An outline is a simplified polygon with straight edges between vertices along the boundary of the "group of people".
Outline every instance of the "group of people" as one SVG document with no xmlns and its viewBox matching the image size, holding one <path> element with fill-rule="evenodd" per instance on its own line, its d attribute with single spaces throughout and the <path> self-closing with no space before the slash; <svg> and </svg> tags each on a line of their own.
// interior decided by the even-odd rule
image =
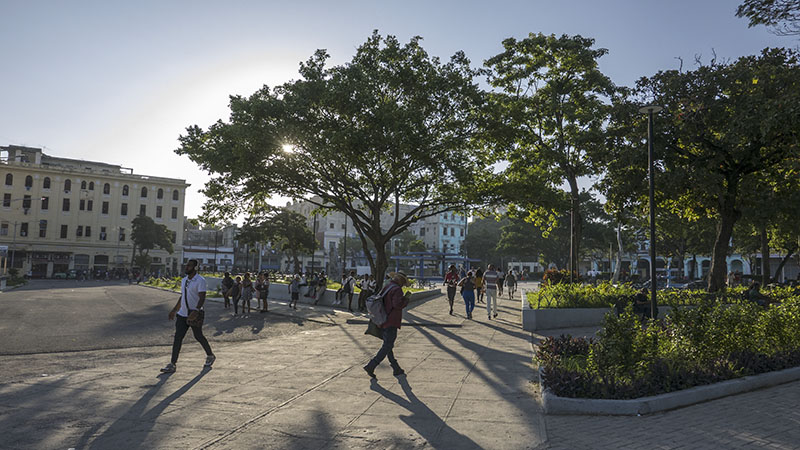
<svg viewBox="0 0 800 450">
<path fill-rule="evenodd" d="M 237 317 L 239 313 L 239 301 L 242 300 L 242 313 L 243 317 L 249 317 L 251 310 L 251 302 L 255 296 L 258 302 L 257 310 L 262 313 L 268 312 L 268 297 L 270 285 L 269 275 L 265 272 L 260 272 L 253 281 L 250 273 L 246 272 L 243 277 L 239 276 L 232 278 L 229 272 L 225 272 L 221 285 L 221 290 L 224 300 L 224 308 L 230 308 L 232 304 L 234 310 L 233 317 Z"/>
<path fill-rule="evenodd" d="M 516 275 L 513 271 L 505 272 L 496 270 L 495 265 L 489 264 L 485 272 L 479 267 L 473 272 L 472 270 L 466 271 L 462 267 L 460 271 L 455 265 L 451 265 L 445 276 L 444 284 L 447 288 L 447 297 L 450 309 L 450 313 L 452 316 L 456 291 L 459 290 L 465 304 L 467 318 L 472 320 L 472 315 L 476 302 L 486 304 L 487 316 L 489 320 L 497 316 L 497 300 L 503 293 L 503 287 L 505 286 L 509 295 L 509 299 L 512 299 L 517 287 Z"/>
</svg>

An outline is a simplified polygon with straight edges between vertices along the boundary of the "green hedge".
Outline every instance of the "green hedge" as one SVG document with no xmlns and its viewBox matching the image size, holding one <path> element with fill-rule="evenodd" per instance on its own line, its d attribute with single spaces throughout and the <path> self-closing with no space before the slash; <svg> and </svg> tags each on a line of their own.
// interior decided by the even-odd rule
<svg viewBox="0 0 800 450">
<path fill-rule="evenodd" d="M 613 285 L 607 281 L 596 285 L 568 284 L 542 285 L 538 291 L 527 292 L 527 299 L 533 309 L 554 308 L 598 308 L 611 307 L 618 304 L 630 303 L 637 290 L 629 284 Z M 657 301 L 659 305 L 677 306 L 682 305 L 696 305 L 703 301 L 718 301 L 723 303 L 736 301 L 745 297 L 745 287 L 739 287 L 723 290 L 717 293 L 709 293 L 703 290 L 657 290 Z M 776 300 L 788 299 L 795 294 L 792 288 L 776 288 L 769 290 L 763 292 Z"/>
<path fill-rule="evenodd" d="M 629 306 L 621 316 L 607 313 L 604 325 L 597 340 L 570 337 L 548 338 L 539 345 L 536 357 L 541 367 L 544 386 L 557 395 L 567 397 L 625 399 L 659 394 L 739 377 L 800 366 L 800 296 L 786 297 L 782 303 L 763 308 L 743 299 L 729 304 L 699 298 L 695 308 L 676 309 L 662 321 L 648 321 L 643 324 Z"/>
</svg>

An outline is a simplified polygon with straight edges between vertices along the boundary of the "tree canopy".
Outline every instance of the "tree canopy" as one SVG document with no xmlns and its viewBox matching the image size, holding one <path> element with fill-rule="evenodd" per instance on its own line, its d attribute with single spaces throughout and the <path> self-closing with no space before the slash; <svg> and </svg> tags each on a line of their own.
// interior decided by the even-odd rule
<svg viewBox="0 0 800 450">
<path fill-rule="evenodd" d="M 745 17 L 749 19 L 749 27 L 760 25 L 770 26 L 775 33 L 781 35 L 796 35 L 800 34 L 800 0 L 746 0 L 737 8 L 736 17 Z"/>
<path fill-rule="evenodd" d="M 299 273 L 301 269 L 299 258 L 300 254 L 309 254 L 316 250 L 318 244 L 312 231 L 307 225 L 306 218 L 302 215 L 284 208 L 267 208 L 262 210 L 257 214 L 251 215 L 238 234 L 238 239 L 247 243 L 269 243 L 282 252 L 292 258 L 295 273 Z"/>
<path fill-rule="evenodd" d="M 322 49 L 300 66 L 301 79 L 271 89 L 266 86 L 249 97 L 231 96 L 229 121 L 219 121 L 204 131 L 196 125 L 188 128 L 176 153 L 188 156 L 213 176 L 206 184 L 205 216 L 209 219 L 261 208 L 272 193 L 308 200 L 319 208 L 337 210 L 347 215 L 365 247 L 369 240 L 376 246 L 376 256 L 366 255 L 378 279 L 382 279 L 388 264 L 385 247 L 388 241 L 422 218 L 451 210 L 463 210 L 466 203 L 475 198 L 474 180 L 489 164 L 485 153 L 471 145 L 477 115 L 485 96 L 473 79 L 476 73 L 463 53 L 457 53 L 446 63 L 428 55 L 417 36 L 403 46 L 394 36 L 381 37 L 376 31 L 357 51 L 349 63 L 330 67 L 325 63 L 330 56 Z M 381 224 L 381 213 L 390 212 L 392 221 Z M 413 205 L 409 210 L 401 209 L 401 204 Z"/>
</svg>

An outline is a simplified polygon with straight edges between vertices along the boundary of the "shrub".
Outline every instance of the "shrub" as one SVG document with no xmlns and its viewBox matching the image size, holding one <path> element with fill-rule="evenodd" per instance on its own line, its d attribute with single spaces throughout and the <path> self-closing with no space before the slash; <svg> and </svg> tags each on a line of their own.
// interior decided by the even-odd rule
<svg viewBox="0 0 800 450">
<path fill-rule="evenodd" d="M 570 272 L 566 270 L 548 269 L 544 274 L 542 278 L 542 282 L 546 284 L 553 285 L 570 282 Z M 580 276 L 575 272 L 573 272 L 573 278 L 574 282 L 580 282 Z"/>
<path fill-rule="evenodd" d="M 695 308 L 676 309 L 662 321 L 641 321 L 628 306 L 621 315 L 607 314 L 597 341 L 576 339 L 566 336 L 545 339 L 537 348 L 536 359 L 541 365 L 544 386 L 557 395 L 568 397 L 607 398 L 623 399 L 653 395 L 753 374 L 800 366 L 800 297 L 790 297 L 781 303 L 765 309 L 750 302 L 741 301 L 730 304 L 708 300 L 700 301 Z"/>
</svg>

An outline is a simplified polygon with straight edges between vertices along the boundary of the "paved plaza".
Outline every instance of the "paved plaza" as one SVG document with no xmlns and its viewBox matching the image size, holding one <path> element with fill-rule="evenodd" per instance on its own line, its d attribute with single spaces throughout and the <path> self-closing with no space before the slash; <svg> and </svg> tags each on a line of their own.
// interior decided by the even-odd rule
<svg viewBox="0 0 800 450">
<path fill-rule="evenodd" d="M 378 379 L 372 382 L 360 368 L 381 345 L 377 339 L 364 335 L 365 317 L 325 308 L 301 307 L 296 313 L 282 304 L 272 304 L 272 314 L 321 325 L 270 336 L 266 338 L 226 342 L 210 336 L 218 358 L 212 370 L 202 370 L 204 355 L 198 344 L 188 335 L 175 374 L 161 375 L 158 370 L 169 360 L 169 341 L 148 354 L 115 359 L 78 370 L 51 370 L 44 376 L 28 376 L 0 382 L 0 449 L 137 448 L 411 449 L 426 448 L 464 449 L 733 448 L 800 448 L 800 383 L 792 383 L 644 417 L 543 416 L 532 363 L 532 336 L 519 326 L 519 301 L 502 300 L 498 320 L 487 321 L 484 310 L 477 308 L 474 321 L 466 320 L 460 306 L 451 317 L 443 295 L 415 304 L 406 312 L 395 353 L 408 375 L 396 379 L 385 361 L 376 371 Z M 159 296 L 161 291 L 135 286 L 123 286 L 123 291 Z M 85 352 L 51 353 L 54 360 L 70 355 L 81 359 Z M 0 356 L 3 368 L 9 358 L 43 357 L 39 355 Z M 553 331 L 592 335 L 593 329 Z M 11 293 L 2 293 L 0 303 L 4 308 Z M 220 303 L 212 303 L 208 309 L 222 309 Z"/>
</svg>

